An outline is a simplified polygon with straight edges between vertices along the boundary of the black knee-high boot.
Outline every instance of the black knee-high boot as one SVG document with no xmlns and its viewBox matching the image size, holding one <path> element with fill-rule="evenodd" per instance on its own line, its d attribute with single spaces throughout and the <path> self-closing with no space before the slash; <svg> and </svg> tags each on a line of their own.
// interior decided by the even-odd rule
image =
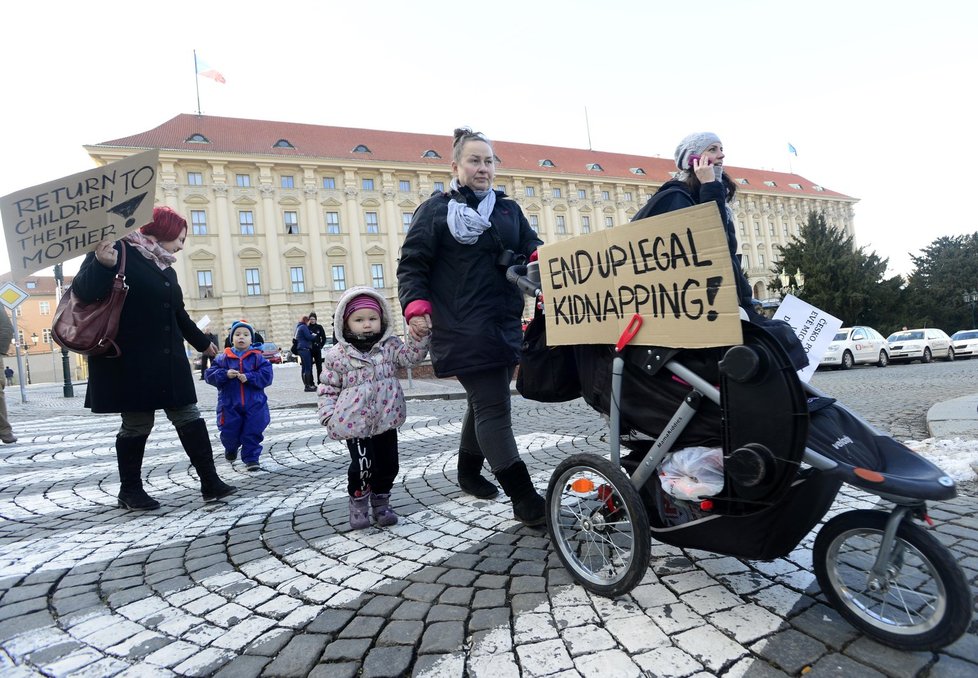
<svg viewBox="0 0 978 678">
<path fill-rule="evenodd" d="M 499 492 L 495 485 L 481 475 L 484 460 L 481 455 L 460 450 L 458 458 L 457 475 L 459 487 L 466 493 L 479 498 L 489 499 L 497 496 Z"/>
<path fill-rule="evenodd" d="M 148 495 L 143 489 L 141 475 L 141 467 L 148 435 L 142 435 L 133 437 L 116 437 L 116 444 L 117 460 L 120 478 L 120 489 L 118 497 L 118 507 L 133 510 L 152 510 L 160 508 L 160 503 Z"/>
<path fill-rule="evenodd" d="M 196 471 L 200 480 L 202 497 L 205 502 L 212 502 L 236 492 L 236 487 L 225 484 L 218 476 L 214 464 L 212 444 L 204 419 L 198 419 L 177 429 L 178 434 L 185 451 Z"/>
<path fill-rule="evenodd" d="M 546 502 L 536 491 L 524 462 L 519 461 L 506 468 L 495 473 L 496 478 L 502 486 L 505 493 L 512 499 L 514 517 L 525 525 L 530 526 L 538 526 L 546 523 Z"/>
</svg>

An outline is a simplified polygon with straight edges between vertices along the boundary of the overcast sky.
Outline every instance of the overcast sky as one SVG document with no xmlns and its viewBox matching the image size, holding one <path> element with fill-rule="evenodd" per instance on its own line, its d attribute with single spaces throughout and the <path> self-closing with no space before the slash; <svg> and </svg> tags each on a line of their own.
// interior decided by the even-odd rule
<svg viewBox="0 0 978 678">
<path fill-rule="evenodd" d="M 310 1 L 225 3 L 177 0 L 162 3 L 34 1 L 4 4 L 0 57 L 4 114 L 0 196 L 94 166 L 81 147 L 151 129 L 178 114 L 197 111 L 193 52 L 226 77 L 224 85 L 200 78 L 200 104 L 204 114 L 448 135 L 463 123 L 505 141 L 587 148 L 589 135 L 594 150 L 670 157 L 679 139 L 693 131 L 713 130 L 723 138 L 729 165 L 788 171 L 861 200 L 855 207 L 856 244 L 889 259 L 892 274 L 911 271 L 911 257 L 939 236 L 978 232 L 978 216 L 971 206 L 973 153 L 970 145 L 976 75 L 974 44 L 978 4 L 972 1 L 834 0 L 803 4 L 772 0 L 701 0 L 690 2 L 568 0 L 469 2 Z M 10 271 L 5 246 L 0 244 L 0 271 Z"/>
</svg>

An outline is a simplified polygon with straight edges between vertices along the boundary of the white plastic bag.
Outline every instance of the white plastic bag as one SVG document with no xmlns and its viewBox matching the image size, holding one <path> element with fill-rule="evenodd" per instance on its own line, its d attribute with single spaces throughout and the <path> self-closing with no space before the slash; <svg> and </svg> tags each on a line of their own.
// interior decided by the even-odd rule
<svg viewBox="0 0 978 678">
<path fill-rule="evenodd" d="M 720 448 L 692 447 L 679 450 L 670 455 L 660 466 L 659 475 L 663 490 L 670 495 L 679 499 L 695 501 L 718 494 L 722 491 L 724 483 L 723 470 L 723 454 Z"/>
</svg>

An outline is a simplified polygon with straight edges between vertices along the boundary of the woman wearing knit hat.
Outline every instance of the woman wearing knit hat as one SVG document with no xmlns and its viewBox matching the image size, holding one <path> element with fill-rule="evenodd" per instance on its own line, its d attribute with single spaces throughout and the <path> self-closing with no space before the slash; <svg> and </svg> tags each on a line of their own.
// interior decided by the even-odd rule
<svg viewBox="0 0 978 678">
<path fill-rule="evenodd" d="M 427 336 L 417 339 L 409 335 L 406 344 L 393 334 L 390 309 L 386 299 L 373 288 L 356 286 L 346 291 L 336 305 L 333 327 L 343 329 L 336 343 L 326 351 L 319 389 L 319 420 L 333 440 L 346 440 L 351 457 L 348 471 L 349 521 L 352 529 L 370 527 L 370 509 L 378 527 L 396 524 L 398 517 L 390 505 L 390 495 L 398 470 L 397 428 L 405 421 L 406 403 L 397 373 L 398 368 L 417 365 L 427 355 L 429 340 Z"/>
<path fill-rule="evenodd" d="M 313 376 L 313 369 L 312 350 L 315 338 L 309 327 L 310 321 L 310 316 L 302 316 L 296 326 L 293 338 L 295 347 L 299 357 L 301 376 L 306 392 L 316 392 L 316 379 L 317 375 Z"/>
<path fill-rule="evenodd" d="M 484 499 L 498 495 L 496 486 L 480 474 L 485 460 L 513 503 L 513 517 L 528 526 L 544 524 L 547 504 L 537 491 L 516 442 L 511 419 L 511 382 L 521 352 L 524 299 L 518 289 L 505 278 L 508 266 L 524 262 L 542 243 L 517 204 L 493 188 L 495 157 L 491 144 L 483 135 L 461 127 L 454 134 L 451 192 L 435 194 L 417 209 L 403 244 L 397 272 L 400 302 L 413 333 L 430 326 L 432 334 L 431 354 L 435 374 L 440 377 L 455 376 L 466 391 L 467 407 L 463 416 L 458 459 L 458 483 L 462 491 Z"/>
<path fill-rule="evenodd" d="M 782 344 L 797 369 L 803 369 L 808 363 L 808 358 L 795 333 L 786 323 L 765 318 L 754 310 L 752 289 L 742 270 L 731 203 L 737 190 L 736 184 L 724 170 L 725 152 L 720 138 L 712 132 L 697 132 L 684 137 L 677 146 L 674 157 L 678 171 L 672 180 L 665 183 L 633 217 L 633 221 L 708 202 L 716 202 L 722 219 L 733 266 L 739 304 L 752 323 L 764 326 Z"/>
<path fill-rule="evenodd" d="M 258 471 L 264 431 L 270 422 L 270 414 L 264 389 L 272 383 L 273 375 L 272 365 L 263 357 L 260 345 L 254 344 L 255 334 L 253 327 L 243 319 L 233 322 L 230 328 L 231 345 L 215 358 L 205 377 L 208 383 L 218 388 L 217 419 L 226 460 L 233 462 L 241 450 L 241 459 L 248 471 Z"/>
<path fill-rule="evenodd" d="M 130 509 L 156 509 L 161 505 L 142 489 L 141 467 L 147 440 L 154 423 L 156 410 L 162 409 L 177 431 L 182 444 L 198 475 L 202 497 L 208 503 L 232 494 L 236 489 L 222 482 L 215 471 L 210 435 L 198 409 L 193 375 L 183 347 L 185 339 L 198 351 L 213 357 L 218 350 L 190 318 L 184 307 L 183 294 L 172 266 L 188 232 L 186 219 L 167 207 L 155 207 L 152 221 L 116 242 L 103 240 L 85 259 L 73 281 L 71 290 L 81 301 L 90 302 L 106 297 L 119 266 L 120 255 L 124 255 L 126 281 L 128 288 L 116 341 L 121 352 L 117 357 L 89 357 L 89 381 L 84 405 L 96 413 L 120 413 L 122 422 L 115 443 L 121 485 L 118 497 L 119 507 Z"/>
</svg>

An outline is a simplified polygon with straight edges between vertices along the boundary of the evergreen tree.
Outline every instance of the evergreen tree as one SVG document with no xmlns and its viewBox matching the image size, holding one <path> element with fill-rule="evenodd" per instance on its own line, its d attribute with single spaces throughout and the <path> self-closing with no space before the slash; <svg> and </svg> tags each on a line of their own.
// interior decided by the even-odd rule
<svg viewBox="0 0 978 678">
<path fill-rule="evenodd" d="M 865 253 L 862 248 L 856 248 L 851 237 L 839 230 L 828 227 L 823 212 L 810 212 L 806 223 L 801 229 L 800 234 L 784 246 L 779 246 L 780 269 L 791 275 L 799 269 L 804 275 L 804 286 L 796 294 L 808 303 L 839 318 L 845 326 L 866 325 L 875 327 L 884 334 L 896 324 L 900 305 L 903 280 L 899 276 L 884 278 L 889 260 L 879 258 L 875 252 Z M 769 286 L 781 292 L 782 284 L 777 274 L 782 271 L 776 271 Z"/>
<path fill-rule="evenodd" d="M 963 301 L 962 294 L 978 290 L 978 232 L 968 235 L 938 237 L 917 256 L 910 255 L 915 268 L 908 279 L 907 292 L 907 327 L 935 327 L 943 329 L 950 334 L 960 329 L 972 329 L 972 307 Z"/>
</svg>

